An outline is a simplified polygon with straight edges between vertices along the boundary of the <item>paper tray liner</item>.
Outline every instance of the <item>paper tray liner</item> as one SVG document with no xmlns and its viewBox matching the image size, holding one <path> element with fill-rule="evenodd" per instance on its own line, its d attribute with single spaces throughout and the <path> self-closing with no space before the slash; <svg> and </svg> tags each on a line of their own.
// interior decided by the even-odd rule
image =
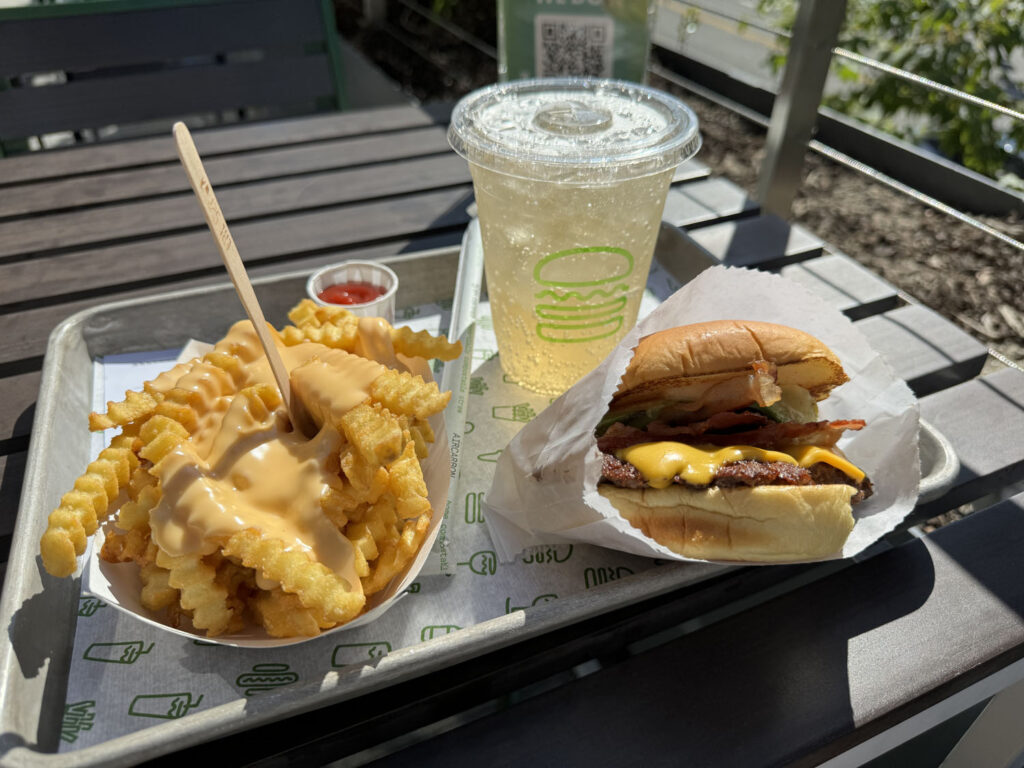
<svg viewBox="0 0 1024 768">
<path fill-rule="evenodd" d="M 146 623 L 185 638 L 198 639 L 211 644 L 240 647 L 271 648 L 295 645 L 310 641 L 311 637 L 272 638 L 262 627 L 251 627 L 244 631 L 209 637 L 203 631 L 171 627 L 156 613 L 145 608 L 140 602 L 141 588 L 137 565 L 131 563 L 115 564 L 104 561 L 99 556 L 99 542 L 94 535 L 90 542 L 83 583 L 84 591 Z M 451 466 L 447 432 L 443 414 L 436 414 L 429 420 L 436 437 L 429 454 L 421 463 L 433 514 L 427 536 L 415 558 L 381 591 L 368 598 L 364 611 L 351 621 L 320 633 L 319 637 L 362 626 L 378 618 L 396 602 L 415 580 L 427 559 L 439 532 L 448 495 Z M 175 362 L 188 361 L 202 354 L 213 346 L 192 340 L 188 343 Z M 399 357 L 408 368 L 428 381 L 434 381 L 430 368 L 425 362 Z M 116 514 L 108 522 L 108 526 L 113 524 Z"/>
</svg>

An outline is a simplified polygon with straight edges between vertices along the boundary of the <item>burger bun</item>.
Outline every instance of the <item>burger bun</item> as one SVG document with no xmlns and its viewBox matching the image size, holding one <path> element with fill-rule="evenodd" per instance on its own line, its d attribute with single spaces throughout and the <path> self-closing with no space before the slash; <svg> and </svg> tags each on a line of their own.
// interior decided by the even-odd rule
<svg viewBox="0 0 1024 768">
<path fill-rule="evenodd" d="M 649 335 L 640 340 L 609 407 L 611 411 L 665 400 L 702 401 L 711 412 L 717 407 L 728 408 L 728 403 L 716 404 L 709 394 L 728 381 L 747 377 L 753 372 L 753 362 L 764 361 L 776 365 L 778 386 L 794 385 L 806 389 L 815 400 L 822 400 L 836 387 L 848 381 L 838 357 L 818 339 L 801 330 L 777 324 L 751 321 L 727 320 L 700 323 L 672 328 Z"/>
<path fill-rule="evenodd" d="M 851 486 L 840 484 L 793 486 L 767 485 L 763 486 L 696 489 L 677 484 L 663 489 L 626 489 L 602 483 L 597 489 L 634 527 L 674 552 L 689 558 L 720 561 L 763 562 L 788 562 L 820 559 L 838 554 L 854 526 L 850 499 L 857 491 Z"/>
</svg>

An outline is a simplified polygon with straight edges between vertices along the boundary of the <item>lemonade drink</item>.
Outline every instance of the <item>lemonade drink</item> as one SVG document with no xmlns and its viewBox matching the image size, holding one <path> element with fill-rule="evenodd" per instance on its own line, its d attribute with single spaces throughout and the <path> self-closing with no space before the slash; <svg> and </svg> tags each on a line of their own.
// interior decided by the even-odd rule
<svg viewBox="0 0 1024 768">
<path fill-rule="evenodd" d="M 610 80 L 544 79 L 509 83 L 472 93 L 456 106 L 448 136 L 454 148 L 469 159 L 480 221 L 489 299 L 502 368 L 510 378 L 535 391 L 558 395 L 598 364 L 635 322 L 657 236 L 668 187 L 676 166 L 699 147 L 696 116 L 677 99 L 642 86 Z"/>
<path fill-rule="evenodd" d="M 529 181 L 473 166 L 472 171 L 481 227 L 489 300 L 502 368 L 514 380 L 533 390 L 551 394 L 561 393 L 603 360 L 635 322 L 658 232 L 672 170 L 611 186 L 568 186 L 539 181 Z"/>
</svg>

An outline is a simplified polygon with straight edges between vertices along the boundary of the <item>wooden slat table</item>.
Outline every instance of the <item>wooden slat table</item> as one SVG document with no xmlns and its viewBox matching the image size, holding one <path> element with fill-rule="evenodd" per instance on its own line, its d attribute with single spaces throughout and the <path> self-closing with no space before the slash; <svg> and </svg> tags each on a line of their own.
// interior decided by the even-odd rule
<svg viewBox="0 0 1024 768">
<path fill-rule="evenodd" d="M 921 398 L 922 415 L 949 437 L 963 466 L 950 491 L 916 510 L 908 525 L 971 501 L 990 507 L 921 540 L 899 530 L 854 562 L 741 569 L 389 688 L 261 729 L 259 740 L 242 733 L 162 759 L 168 762 L 230 755 L 233 763 L 325 762 L 348 755 L 386 756 L 393 765 L 480 762 L 605 763 L 611 754 L 628 764 L 809 764 L 872 747 L 887 732 L 933 721 L 945 702 L 972 690 L 981 701 L 986 681 L 1024 658 L 1024 585 L 1018 565 L 1024 555 L 1024 498 L 1012 492 L 1024 479 L 1024 372 L 1009 367 L 980 377 L 987 355 L 984 346 L 809 232 L 763 214 L 743 191 L 694 160 L 677 172 L 664 219 L 685 228 L 694 265 L 721 263 L 775 270 L 815 291 L 848 315 Z M 0 350 L 0 553 L 5 561 L 11 541 L 46 341 L 51 330 L 71 313 L 112 300 L 225 282 L 223 273 L 168 136 L 0 160 L 0 308 L 7 317 Z M 465 163 L 445 144 L 446 108 L 397 107 L 195 132 L 196 141 L 250 271 L 256 277 L 314 267 L 341 258 L 375 259 L 460 242 L 473 192 Z"/>
</svg>

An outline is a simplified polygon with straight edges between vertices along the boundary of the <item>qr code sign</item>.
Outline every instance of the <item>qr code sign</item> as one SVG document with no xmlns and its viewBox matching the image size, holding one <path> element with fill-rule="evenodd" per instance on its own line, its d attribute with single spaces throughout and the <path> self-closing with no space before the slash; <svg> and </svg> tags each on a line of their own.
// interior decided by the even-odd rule
<svg viewBox="0 0 1024 768">
<path fill-rule="evenodd" d="M 574 15 L 539 14 L 535 18 L 535 70 L 538 76 L 585 76 L 610 77 L 612 73 L 612 48 L 614 40 L 614 21 L 609 17 Z"/>
</svg>

